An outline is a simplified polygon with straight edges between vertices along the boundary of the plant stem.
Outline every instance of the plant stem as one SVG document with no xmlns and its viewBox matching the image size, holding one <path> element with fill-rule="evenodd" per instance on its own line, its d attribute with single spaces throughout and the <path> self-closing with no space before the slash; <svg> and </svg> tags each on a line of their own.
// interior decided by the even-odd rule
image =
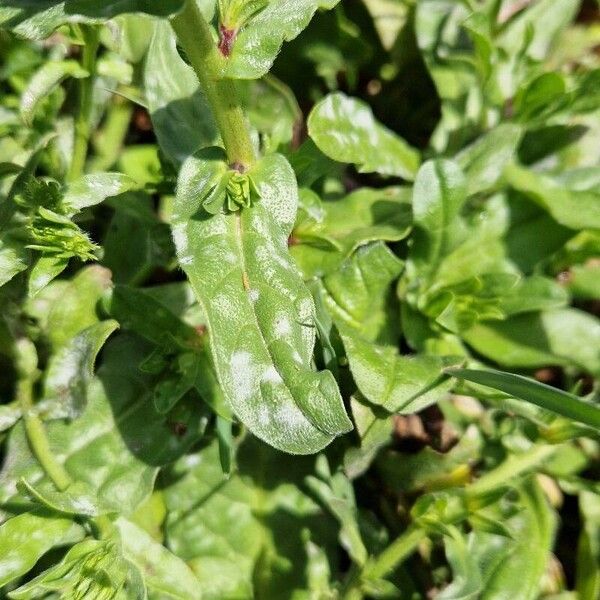
<svg viewBox="0 0 600 600">
<path fill-rule="evenodd" d="M 418 545 L 426 536 L 426 532 L 421 528 L 417 526 L 411 526 L 369 564 L 367 564 L 363 572 L 363 578 L 372 579 L 380 579 L 386 575 L 413 553 Z"/>
<path fill-rule="evenodd" d="M 29 444 L 33 453 L 45 472 L 59 491 L 63 491 L 73 482 L 62 465 L 54 459 L 54 455 L 48 441 L 43 423 L 33 409 L 33 378 L 28 376 L 19 378 L 17 383 L 16 394 L 22 410 L 25 428 Z"/>
<path fill-rule="evenodd" d="M 196 74 L 210 106 L 222 139 L 230 164 L 241 170 L 247 169 L 255 161 L 255 152 L 237 93 L 234 81 L 221 77 L 219 73 L 221 58 L 210 28 L 194 0 L 188 0 L 181 12 L 171 20 L 172 27 Z"/>
<path fill-rule="evenodd" d="M 78 105 L 74 127 L 74 138 L 73 157 L 67 177 L 69 181 L 76 179 L 82 175 L 87 157 L 89 141 L 91 133 L 91 120 L 93 105 L 93 91 L 95 79 L 96 57 L 99 44 L 99 34 L 95 26 L 79 25 L 83 40 L 81 65 L 90 75 L 78 81 Z"/>
<path fill-rule="evenodd" d="M 543 463 L 560 450 L 561 445 L 536 445 L 524 453 L 517 455 L 511 455 L 497 467 L 476 481 L 467 488 L 468 494 L 474 496 L 485 493 L 504 486 L 512 484 L 520 476 L 539 467 Z"/>
</svg>

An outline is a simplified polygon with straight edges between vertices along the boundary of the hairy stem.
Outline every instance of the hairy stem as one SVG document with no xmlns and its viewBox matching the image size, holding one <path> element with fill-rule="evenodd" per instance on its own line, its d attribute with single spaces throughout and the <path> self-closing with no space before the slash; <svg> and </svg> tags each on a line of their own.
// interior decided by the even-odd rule
<svg viewBox="0 0 600 600">
<path fill-rule="evenodd" d="M 196 74 L 210 106 L 222 139 L 230 164 L 243 171 L 255 161 L 255 153 L 234 81 L 221 77 L 219 73 L 220 55 L 209 26 L 200 11 L 195 1 L 188 0 L 181 12 L 170 21 L 179 43 L 185 52 Z"/>
<path fill-rule="evenodd" d="M 99 44 L 99 32 L 94 26 L 86 25 L 79 25 L 84 44 L 82 50 L 81 65 L 90 75 L 78 81 L 78 104 L 74 127 L 74 143 L 72 160 L 67 177 L 69 181 L 76 179 L 83 173 L 87 156 L 89 141 L 91 133 L 91 121 L 93 105 L 93 91 L 95 79 L 96 63 L 96 57 Z"/>
</svg>

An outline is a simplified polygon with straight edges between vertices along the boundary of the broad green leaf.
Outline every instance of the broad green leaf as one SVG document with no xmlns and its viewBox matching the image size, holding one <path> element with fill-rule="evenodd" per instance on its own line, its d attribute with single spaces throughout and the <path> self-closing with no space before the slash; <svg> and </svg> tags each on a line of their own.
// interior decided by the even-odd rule
<svg viewBox="0 0 600 600">
<path fill-rule="evenodd" d="M 566 308 L 539 313 L 518 315 L 502 322 L 482 322 L 462 334 L 465 341 L 477 351 L 501 365 L 509 367 L 538 367 L 555 364 L 574 365 L 595 374 L 600 373 L 600 322 L 590 314 L 574 309 Z"/>
<path fill-rule="evenodd" d="M 362 339 L 347 328 L 341 328 L 340 331 L 349 362 L 351 372 L 359 390 L 369 402 L 382 407 L 389 412 L 409 413 L 418 411 L 436 402 L 448 392 L 452 384 L 442 374 L 444 362 L 440 357 L 422 355 L 408 356 L 399 354 L 395 347 L 372 344 Z"/>
<path fill-rule="evenodd" d="M 107 202 L 116 210 L 104 239 L 104 253 L 101 263 L 111 271 L 115 283 L 137 284 L 143 281 L 157 268 L 169 269 L 174 261 L 174 249 L 168 225 L 159 219 L 152 205 L 152 198 L 143 193 L 127 193 Z M 124 252 L 122 248 L 134 247 L 136 252 Z"/>
<path fill-rule="evenodd" d="M 129 177 L 120 173 L 94 173 L 92 174 L 86 174 L 69 184 L 65 192 L 63 199 L 64 206 L 70 210 L 78 211 L 88 207 L 96 205 L 102 202 L 107 198 L 119 195 L 135 187 L 136 183 Z"/>
<path fill-rule="evenodd" d="M 98 322 L 97 304 L 102 296 L 111 285 L 110 272 L 106 269 L 97 265 L 91 265 L 78 271 L 70 281 L 63 280 L 55 281 L 47 287 L 26 305 L 26 313 L 34 319 L 53 352 L 57 351 L 61 348 L 80 332 Z"/>
<path fill-rule="evenodd" d="M 191 569 L 183 560 L 155 541 L 143 529 L 122 517 L 115 522 L 120 533 L 125 557 L 138 567 L 142 574 L 148 591 L 151 598 L 165 598 L 183 600 L 193 600 L 203 598 L 201 583 Z"/>
<path fill-rule="evenodd" d="M 172 29 L 168 23 L 156 23 L 154 32 L 144 66 L 144 89 L 155 132 L 161 149 L 169 160 L 177 166 L 201 147 L 212 145 L 219 139 L 213 118 L 192 68 L 185 63 L 177 51 L 175 38 Z"/>
<path fill-rule="evenodd" d="M 4 285 L 19 273 L 28 268 L 28 252 L 20 242 L 3 235 L 0 239 L 0 286 Z"/>
<path fill-rule="evenodd" d="M 380 189 L 362 188 L 340 199 L 321 202 L 317 195 L 308 190 L 301 190 L 299 214 L 292 233 L 290 251 L 307 279 L 315 275 L 321 276 L 338 269 L 342 261 L 361 246 L 376 241 L 398 241 L 408 236 L 412 221 L 410 202 L 410 189 L 396 187 Z"/>
<path fill-rule="evenodd" d="M 199 349 L 202 343 L 201 335 L 195 328 L 184 322 L 155 298 L 143 290 L 125 286 L 117 285 L 110 292 L 104 303 L 106 308 L 110 315 L 117 319 L 123 328 L 130 330 L 159 346 L 194 349 Z"/>
<path fill-rule="evenodd" d="M 268 0 L 264 9 L 251 17 L 235 35 L 231 51 L 228 56 L 221 55 L 220 70 L 223 77 L 242 79 L 256 79 L 264 75 L 268 72 L 284 41 L 289 41 L 297 37 L 308 24 L 316 11 L 321 8 L 326 9 L 332 9 L 340 0 Z"/>
<path fill-rule="evenodd" d="M 170 310 L 171 304 L 160 298 L 165 286 L 153 290 L 154 294 L 124 286 L 116 286 L 105 303 L 108 312 L 117 319 L 124 329 L 133 331 L 158 346 L 158 350 L 167 353 L 173 352 L 178 353 L 167 369 L 162 371 L 162 379 L 154 390 L 154 402 L 160 413 L 168 412 L 182 396 L 192 388 L 196 389 L 204 400 L 221 416 L 231 420 L 231 411 L 227 405 L 217 381 L 206 339 L 202 333 L 205 327 L 204 315 L 192 324 L 184 322 Z"/>
<path fill-rule="evenodd" d="M 205 416 L 195 399 L 187 398 L 168 414 L 160 416 L 151 404 L 149 379 L 137 367 L 150 348 L 138 340 L 121 333 L 108 343 L 103 353 L 103 363 L 87 391 L 88 404 L 79 418 L 71 422 L 53 421 L 46 425 L 50 445 L 55 457 L 65 468 L 74 480 L 86 483 L 93 489 L 102 505 L 122 514 L 128 514 L 151 493 L 159 466 L 174 461 L 200 437 L 200 428 Z M 15 500 L 17 482 L 23 477 L 30 485 L 38 487 L 46 478 L 32 455 L 21 423 L 11 429 L 6 452 L 6 461 L 0 475 L 0 505 Z"/>
<path fill-rule="evenodd" d="M 301 533 L 302 529 L 310 529 L 312 542 L 326 549 L 333 565 L 337 562 L 337 525 L 307 493 L 302 483 L 305 477 L 312 472 L 313 459 L 283 455 L 252 437 L 247 437 L 239 449 L 237 470 L 228 477 L 224 476 L 219 463 L 218 446 L 215 442 L 197 453 L 181 459 L 172 470 L 172 484 L 164 490 L 168 513 L 165 529 L 170 548 L 191 566 L 199 578 L 204 598 L 211 600 L 226 598 L 288 598 L 306 587 L 304 569 L 307 559 Z"/>
<path fill-rule="evenodd" d="M 206 317 L 211 350 L 216 371 L 226 399 L 237 416 L 257 435 L 279 449 L 298 454 L 315 452 L 327 445 L 334 437 L 351 429 L 334 377 L 327 370 L 319 373 L 312 370 L 311 363 L 315 338 L 313 301 L 287 251 L 287 240 L 294 220 L 297 198 L 294 178 L 288 163 L 279 154 L 266 157 L 249 172 L 255 183 L 259 197 L 252 205 L 236 212 L 209 215 L 203 207 L 207 194 L 213 192 L 227 170 L 224 153 L 219 148 L 209 148 L 186 162 L 180 176 L 173 220 L 173 230 L 180 263 L 188 276 Z"/>
<path fill-rule="evenodd" d="M 349 448 L 344 455 L 344 470 L 350 479 L 354 479 L 365 473 L 382 447 L 391 442 L 393 427 L 393 422 L 388 412 L 368 404 L 359 393 L 351 397 L 350 403 L 355 430 L 359 438 L 359 446 Z"/>
<path fill-rule="evenodd" d="M 348 326 L 367 341 L 373 341 L 393 343 L 397 335 L 393 330 L 394 320 L 393 315 L 395 307 L 391 304 L 390 286 L 402 272 L 403 264 L 381 241 L 360 248 L 340 265 L 340 269 L 330 273 L 322 279 L 323 300 L 332 317 Z"/>
<path fill-rule="evenodd" d="M 130 573 L 136 569 L 125 560 L 117 541 L 113 539 L 103 540 L 86 539 L 72 547 L 61 561 L 43 572 L 11 593 L 10 597 L 16 600 L 33 600 L 53 593 L 60 593 L 61 597 L 77 597 L 82 593 L 91 598 L 109 598 L 117 600 L 128 598 L 132 600 L 146 600 L 145 590 L 136 573 Z"/>
<path fill-rule="evenodd" d="M 88 388 L 93 377 L 95 360 L 98 353 L 108 338 L 118 327 L 118 323 L 112 319 L 94 324 L 83 330 L 65 344 L 56 354 L 52 356 L 47 368 L 44 384 L 42 399 L 52 406 L 51 413 L 54 418 L 77 418 L 86 407 Z"/>
<path fill-rule="evenodd" d="M 22 487 L 22 491 L 35 502 L 52 511 L 68 515 L 92 517 L 114 512 L 114 508 L 103 507 L 96 496 L 96 492 L 88 484 L 81 481 L 75 482 L 61 492 L 57 491 L 53 483 L 48 481 L 40 486 L 33 486 L 23 479 L 17 484 Z"/>
<path fill-rule="evenodd" d="M 600 229 L 600 194 L 590 191 L 570 190 L 555 182 L 549 177 L 516 165 L 511 165 L 505 171 L 505 175 L 509 184 L 515 189 L 524 194 L 548 212 L 558 223 L 572 229 Z"/>
<path fill-rule="evenodd" d="M 308 130 L 310 136 L 321 151 L 336 161 L 355 164 L 360 172 L 367 173 L 373 172 L 401 177 L 408 180 L 413 180 L 419 167 L 420 159 L 418 151 L 409 146 L 402 138 L 377 122 L 370 108 L 366 103 L 338 92 L 327 96 L 314 106 L 308 118 Z"/>
<path fill-rule="evenodd" d="M 4 522 L 0 527 L 0 587 L 4 586 L 29 571 L 46 552 L 55 547 L 73 540 L 80 536 L 82 532 L 81 528 L 70 519 L 59 517 L 40 512 L 28 512 L 13 517 Z"/>
<path fill-rule="evenodd" d="M 465 173 L 467 180 L 467 189 L 469 195 L 488 191 L 494 188 L 502 176 L 502 172 L 505 165 L 514 159 L 523 134 L 521 126 L 510 124 L 502 124 L 479 138 L 456 156 L 456 161 Z"/>
<path fill-rule="evenodd" d="M 445 160 L 427 161 L 418 172 L 413 190 L 414 235 L 410 253 L 410 260 L 419 273 L 432 274 L 453 248 L 457 232 L 459 212 L 466 199 L 466 183 L 462 171 L 455 163 Z"/>
<path fill-rule="evenodd" d="M 588 425 L 600 430 L 600 408 L 583 401 L 576 396 L 528 378 L 515 374 L 489 370 L 449 369 L 448 373 L 459 378 L 490 387 L 520 399 Z"/>
<path fill-rule="evenodd" d="M 539 484 L 532 479 L 519 487 L 518 511 L 513 516 L 499 512 L 492 517 L 504 523 L 512 533 L 512 539 L 488 533 L 476 531 L 469 535 L 469 553 L 480 565 L 483 583 L 482 591 L 480 596 L 481 600 L 495 600 L 499 598 L 517 598 L 527 600 L 534 600 L 539 597 L 540 584 L 548 563 L 553 544 L 556 524 L 556 516 Z"/>
<path fill-rule="evenodd" d="M 183 5 L 182 0 L 162 0 L 158 3 L 151 0 L 24 0 L 17 3 L 6 1 L 0 9 L 0 27 L 12 30 L 19 35 L 31 39 L 43 39 L 49 36 L 55 29 L 64 24 L 83 22 L 88 23 L 101 22 L 123 13 L 142 12 L 159 16 L 168 16 L 177 12 Z"/>
<path fill-rule="evenodd" d="M 80 65 L 76 60 L 62 60 L 60 61 L 51 61 L 47 62 L 34 74 L 23 93 L 21 97 L 20 110 L 21 117 L 26 124 L 31 126 L 39 103 L 45 98 L 65 79 L 69 77 L 80 78 L 84 78 L 90 75 Z M 0 20 L 2 17 L 2 10 L 0 7 Z"/>
</svg>

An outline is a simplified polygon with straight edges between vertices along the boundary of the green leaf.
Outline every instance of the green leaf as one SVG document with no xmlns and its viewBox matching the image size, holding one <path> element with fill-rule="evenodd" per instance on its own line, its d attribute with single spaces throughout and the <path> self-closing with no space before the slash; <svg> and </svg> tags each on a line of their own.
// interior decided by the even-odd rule
<svg viewBox="0 0 600 600">
<path fill-rule="evenodd" d="M 28 316 L 36 320 L 44 339 L 49 345 L 52 352 L 56 352 L 66 344 L 81 331 L 93 325 L 98 323 L 97 304 L 102 296 L 111 285 L 110 272 L 106 269 L 97 265 L 92 265 L 80 269 L 71 280 L 63 280 L 55 281 L 27 303 L 26 310 Z"/>
<path fill-rule="evenodd" d="M 590 314 L 574 309 L 566 308 L 538 313 L 518 315 L 501 322 L 482 322 L 462 334 L 467 343 L 480 353 L 501 365 L 509 367 L 538 367 L 555 364 L 574 365 L 595 374 L 600 373 L 600 322 Z"/>
<path fill-rule="evenodd" d="M 395 308 L 391 303 L 391 295 L 390 286 L 399 276 L 403 268 L 403 263 L 382 242 L 376 242 L 360 248 L 340 265 L 339 269 L 330 273 L 322 279 L 323 300 L 334 320 L 339 321 L 351 328 L 365 340 L 383 343 L 394 343 L 396 336 L 393 325 Z"/>
<path fill-rule="evenodd" d="M 104 507 L 99 501 L 95 492 L 90 485 L 81 481 L 75 482 L 61 492 L 57 491 L 53 483 L 45 482 L 40 486 L 33 486 L 22 478 L 18 485 L 22 487 L 22 491 L 35 502 L 50 510 L 68 515 L 92 517 L 114 512 L 114 508 Z"/>
<path fill-rule="evenodd" d="M 60 593 L 61 597 L 77 597 L 82 593 L 91 598 L 130 598 L 134 600 L 142 600 L 146 599 L 145 590 L 134 567 L 124 559 L 117 541 L 112 539 L 98 540 L 87 539 L 72 547 L 60 562 L 46 570 L 32 580 L 10 593 L 10 597 L 16 600 L 32 600 L 54 593 Z"/>
<path fill-rule="evenodd" d="M 439 600 L 475 600 L 480 598 L 482 584 L 480 572 L 477 562 L 471 554 L 462 536 L 458 530 L 454 529 L 455 535 L 444 537 L 444 545 L 447 559 L 452 569 L 453 577 L 452 583 L 438 594 Z"/>
<path fill-rule="evenodd" d="M 524 194 L 545 210 L 560 224 L 573 229 L 600 229 L 600 194 L 590 191 L 570 190 L 555 182 L 549 177 L 516 165 L 511 165 L 505 171 L 505 175 L 509 184 L 515 189 Z"/>
<path fill-rule="evenodd" d="M 410 232 L 412 220 L 410 201 L 410 189 L 395 187 L 379 189 L 362 188 L 340 199 L 321 202 L 317 195 L 309 190 L 301 190 L 299 213 L 292 235 L 290 251 L 307 279 L 315 275 L 321 276 L 338 269 L 342 261 L 363 245 L 379 240 L 388 241 L 398 241 L 407 237 Z"/>
<path fill-rule="evenodd" d="M 11 3 L 0 8 L 0 27 L 9 29 L 21 36 L 32 39 L 43 39 L 49 36 L 53 30 L 66 23 L 91 23 L 102 22 L 119 14 L 137 12 L 142 12 L 159 16 L 168 16 L 177 12 L 184 5 L 182 0 L 163 0 L 159 3 L 149 0 L 25 0 L 17 4 Z"/>
<path fill-rule="evenodd" d="M 410 252 L 410 261 L 418 271 L 424 275 L 433 273 L 453 248 L 457 234 L 457 228 L 460 224 L 458 219 L 461 208 L 466 199 L 466 183 L 462 171 L 455 163 L 445 160 L 427 161 L 418 172 L 413 189 L 414 236 Z"/>
<path fill-rule="evenodd" d="M 218 444 L 214 442 L 200 452 L 181 459 L 171 471 L 173 483 L 164 490 L 168 513 L 165 529 L 170 548 L 191 566 L 199 578 L 204 598 L 211 600 L 226 598 L 287 598 L 306 587 L 304 567 L 307 561 L 301 531 L 308 528 L 313 543 L 325 548 L 333 564 L 337 559 L 337 525 L 309 495 L 302 484 L 305 477 L 312 472 L 313 459 L 287 456 L 275 451 L 255 438 L 248 436 L 238 450 L 237 469 L 227 478 L 220 467 Z M 234 518 L 235 527 L 230 526 Z"/>
<path fill-rule="evenodd" d="M 33 298 L 67 268 L 69 262 L 69 258 L 50 255 L 42 255 L 34 263 L 29 273 L 29 277 L 27 289 L 29 298 Z"/>
<path fill-rule="evenodd" d="M 201 583 L 186 563 L 163 546 L 152 539 L 148 534 L 135 524 L 121 517 L 115 523 L 120 533 L 125 557 L 139 568 L 151 598 L 169 598 L 181 600 L 195 600 L 203 597 Z"/>
<path fill-rule="evenodd" d="M 241 79 L 256 79 L 264 75 L 268 72 L 284 41 L 289 41 L 297 37 L 308 24 L 316 11 L 321 8 L 326 9 L 332 9 L 340 0 L 269 0 L 265 8 L 253 16 L 235 35 L 231 52 L 227 57 L 221 54 L 220 69 L 221 75 L 228 78 Z"/>
<path fill-rule="evenodd" d="M 136 185 L 135 181 L 126 175 L 119 173 L 95 173 L 91 174 L 86 174 L 69 184 L 65 192 L 63 199 L 63 204 L 68 210 L 79 211 L 85 208 L 96 205 L 102 202 L 107 198 L 119 195 L 131 189 Z"/>
<path fill-rule="evenodd" d="M 470 534 L 468 543 L 469 553 L 479 564 L 483 582 L 480 598 L 484 600 L 494 600 L 499 597 L 511 598 L 516 597 L 525 600 L 534 600 L 539 597 L 540 584 L 550 558 L 553 545 L 556 523 L 556 516 L 539 484 L 533 478 L 519 488 L 518 513 L 511 515 L 499 509 L 493 518 L 504 523 L 512 533 L 512 538 L 503 537 L 493 534 L 477 531 Z"/>
<path fill-rule="evenodd" d="M 525 50 L 527 55 L 536 60 L 542 60 L 547 56 L 550 46 L 558 32 L 568 24 L 576 14 L 580 4 L 579 0 L 541 0 L 521 11 L 510 21 L 506 25 L 496 40 L 498 45 L 514 53 L 522 48 L 523 40 L 529 38 Z"/>
<path fill-rule="evenodd" d="M 108 338 L 118 327 L 118 323 L 113 320 L 107 320 L 95 324 L 81 331 L 61 348 L 50 360 L 44 381 L 43 400 L 52 406 L 51 413 L 54 418 L 77 418 L 86 407 L 88 387 L 93 377 L 94 365 L 98 353 Z"/>
<path fill-rule="evenodd" d="M 45 98 L 65 79 L 69 77 L 82 78 L 89 76 L 88 72 L 80 66 L 76 60 L 62 60 L 60 61 L 50 61 L 43 64 L 35 73 L 29 82 L 21 97 L 20 110 L 21 117 L 27 126 L 31 126 L 39 103 Z M 0 21 L 2 18 L 2 12 L 0 12 Z M 0 11 L 7 9 L 0 9 Z"/>
<path fill-rule="evenodd" d="M 4 586 L 29 571 L 45 553 L 54 547 L 67 543 L 82 534 L 81 528 L 70 519 L 51 516 L 45 513 L 27 512 L 9 519 L 0 526 L 0 587 Z"/>
<path fill-rule="evenodd" d="M 0 286 L 9 282 L 14 276 L 28 268 L 28 252 L 19 241 L 11 239 L 8 235 L 0 236 Z"/>
<path fill-rule="evenodd" d="M 184 269 L 206 316 L 211 350 L 218 379 L 228 402 L 237 416 L 257 435 L 279 449 L 298 454 L 315 452 L 327 445 L 334 437 L 351 429 L 336 383 L 330 372 L 313 372 L 311 365 L 315 336 L 313 301 L 287 251 L 287 240 L 294 220 L 297 199 L 295 181 L 288 163 L 279 154 L 266 157 L 250 171 L 260 197 L 253 206 L 233 213 L 208 215 L 203 208 L 203 200 L 217 185 L 228 169 L 223 150 L 210 147 L 187 161 L 180 175 L 173 224 L 173 230 L 180 263 Z"/>
<path fill-rule="evenodd" d="M 174 249 L 168 225 L 159 219 L 152 205 L 152 198 L 142 193 L 127 193 L 118 197 L 118 201 L 107 201 L 116 210 L 104 239 L 104 254 L 101 263 L 111 270 L 114 282 L 132 284 L 142 282 L 157 268 L 169 269 L 174 261 Z M 129 247 L 135 248 L 136 252 L 127 252 L 122 250 Z"/>
<path fill-rule="evenodd" d="M 156 23 L 154 33 L 145 62 L 144 73 L 144 88 L 153 125 L 161 150 L 172 163 L 178 166 L 189 156 L 201 147 L 213 145 L 219 138 L 211 112 L 199 87 L 198 80 L 192 69 L 183 60 L 177 51 L 175 38 L 171 27 L 166 23 Z"/>
<path fill-rule="evenodd" d="M 581 491 L 579 497 L 580 512 L 583 519 L 583 529 L 580 534 L 576 563 L 576 588 L 579 598 L 596 598 L 600 593 L 600 496 L 588 491 Z"/>
<path fill-rule="evenodd" d="M 458 164 L 463 170 L 467 179 L 467 189 L 469 195 L 490 191 L 497 185 L 501 177 L 505 165 L 513 161 L 523 134 L 521 126 L 510 124 L 502 124 L 479 138 L 473 143 L 460 152 L 455 159 Z"/>
<path fill-rule="evenodd" d="M 344 470 L 350 479 L 354 479 L 366 472 L 380 449 L 392 440 L 393 423 L 389 413 L 369 404 L 359 393 L 351 397 L 350 403 L 354 425 L 360 441 L 360 446 L 348 448 L 344 456 Z"/>
<path fill-rule="evenodd" d="M 372 403 L 382 407 L 389 412 L 409 413 L 418 411 L 436 402 L 448 392 L 451 386 L 449 381 L 441 374 L 445 362 L 439 357 L 422 355 L 410 356 L 400 355 L 395 347 L 375 345 L 362 339 L 347 328 L 339 328 L 347 355 L 352 375 L 361 393 Z"/>
<path fill-rule="evenodd" d="M 338 92 L 327 96 L 314 106 L 308 118 L 308 133 L 321 151 L 331 158 L 340 162 L 355 164 L 360 172 L 367 173 L 373 172 L 401 177 L 408 180 L 414 179 L 420 164 L 420 157 L 418 151 L 412 148 L 400 137 L 376 121 L 370 108 L 366 103 Z"/>
<path fill-rule="evenodd" d="M 80 417 L 72 422 L 52 421 L 46 427 L 50 446 L 56 460 L 63 464 L 70 476 L 91 486 L 103 506 L 125 515 L 133 511 L 152 491 L 158 467 L 177 459 L 200 437 L 201 426 L 206 417 L 195 398 L 187 398 L 165 416 L 156 412 L 151 403 L 149 379 L 137 367 L 149 350 L 140 340 L 120 334 L 109 341 L 103 353 L 103 362 L 87 391 L 88 404 Z M 16 485 L 22 477 L 38 488 L 47 479 L 31 453 L 23 427 L 20 422 L 10 432 L 3 469 L 0 473 L 0 505 L 15 500 Z"/>
<path fill-rule="evenodd" d="M 476 383 L 490 387 L 525 401 L 530 402 L 538 406 L 600 430 L 600 408 L 583 401 L 576 396 L 528 378 L 515 374 L 489 370 L 449 369 L 446 372 L 454 376 Z"/>
</svg>

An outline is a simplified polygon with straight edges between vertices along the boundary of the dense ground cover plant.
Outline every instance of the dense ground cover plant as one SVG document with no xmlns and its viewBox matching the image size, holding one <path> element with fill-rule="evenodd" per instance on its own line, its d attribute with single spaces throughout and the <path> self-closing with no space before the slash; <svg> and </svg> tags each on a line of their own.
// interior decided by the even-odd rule
<svg viewBox="0 0 600 600">
<path fill-rule="evenodd" d="M 336 599 L 385 598 L 594 600 L 600 597 L 599 379 L 600 375 L 600 24 L 598 3 L 563 0 L 0 0 L 0 598 Z"/>
</svg>

